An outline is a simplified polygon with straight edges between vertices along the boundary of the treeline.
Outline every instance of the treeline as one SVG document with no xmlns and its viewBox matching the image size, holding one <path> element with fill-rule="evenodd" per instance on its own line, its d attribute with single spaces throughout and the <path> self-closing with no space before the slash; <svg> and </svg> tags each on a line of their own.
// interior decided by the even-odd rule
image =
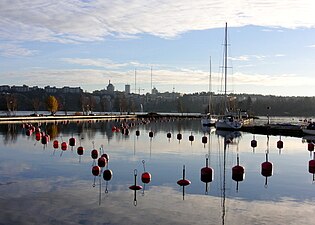
<svg viewBox="0 0 315 225">
<path fill-rule="evenodd" d="M 123 92 L 116 92 L 111 95 L 106 95 L 87 93 L 57 93 L 51 94 L 41 90 L 24 93 L 2 93 L 0 96 L 0 110 L 9 114 L 14 114 L 15 111 L 31 111 L 35 112 L 40 111 L 62 111 L 66 114 L 68 111 L 86 114 L 94 112 L 113 112 L 130 113 L 143 111 L 144 112 L 158 112 L 191 113 L 205 113 L 209 111 L 209 93 L 204 93 L 185 94 L 179 97 L 172 99 L 168 99 L 149 94 L 144 95 L 126 94 Z M 228 99 L 226 106 L 231 110 L 237 110 L 246 111 L 251 115 L 260 116 L 264 116 L 268 114 L 272 116 L 305 116 L 310 117 L 315 116 L 315 97 L 290 97 L 272 96 L 239 94 L 229 98 Z M 218 114 L 224 113 L 224 99 L 222 95 L 213 95 L 211 99 L 211 106 L 210 104 L 211 113 Z M 48 100 L 51 96 L 55 97 L 57 106 L 52 110 L 52 105 Z"/>
</svg>

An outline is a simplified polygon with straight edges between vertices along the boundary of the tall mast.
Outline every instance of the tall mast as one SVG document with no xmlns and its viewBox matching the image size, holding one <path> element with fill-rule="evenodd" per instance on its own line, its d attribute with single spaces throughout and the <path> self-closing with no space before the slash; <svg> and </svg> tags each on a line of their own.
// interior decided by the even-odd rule
<svg viewBox="0 0 315 225">
<path fill-rule="evenodd" d="M 226 91 L 227 85 L 227 64 L 228 50 L 227 45 L 228 47 L 227 32 L 227 24 L 226 22 L 225 31 L 225 41 L 224 45 L 225 49 L 224 58 L 224 78 L 225 76 L 224 81 L 224 94 L 225 98 L 224 102 L 225 110 L 228 111 L 227 106 L 227 89 Z"/>
<path fill-rule="evenodd" d="M 212 95 L 212 90 L 211 86 L 212 88 L 211 82 L 212 78 L 211 80 L 211 68 L 212 70 L 211 65 L 211 57 L 210 55 L 209 70 L 209 109 L 208 107 L 209 113 L 211 113 L 211 109 Z"/>
<path fill-rule="evenodd" d="M 136 68 L 135 70 L 135 95 L 137 91 L 136 84 Z"/>
<path fill-rule="evenodd" d="M 151 95 L 152 93 L 152 65 L 151 67 Z"/>
</svg>

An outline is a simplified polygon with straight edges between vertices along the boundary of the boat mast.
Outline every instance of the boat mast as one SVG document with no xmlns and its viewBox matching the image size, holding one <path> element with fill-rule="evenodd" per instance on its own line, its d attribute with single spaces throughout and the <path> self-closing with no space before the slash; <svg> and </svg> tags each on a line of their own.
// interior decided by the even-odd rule
<svg viewBox="0 0 315 225">
<path fill-rule="evenodd" d="M 151 94 L 153 94 L 152 91 L 152 65 L 151 68 Z"/>
<path fill-rule="evenodd" d="M 228 52 L 227 47 L 228 43 L 227 36 L 227 24 L 226 22 L 225 31 L 225 41 L 224 45 L 225 49 L 224 56 L 224 78 L 225 76 L 224 81 L 224 98 L 225 96 L 224 104 L 226 112 L 228 112 L 227 105 L 227 90 L 226 92 L 227 84 L 227 58 Z"/>
<path fill-rule="evenodd" d="M 135 77 L 135 95 L 137 91 L 136 82 L 136 68 L 134 72 L 135 74 L 134 73 Z"/>
<path fill-rule="evenodd" d="M 211 75 L 211 55 L 210 57 L 209 72 L 209 108 L 208 106 L 209 113 L 211 113 L 211 109 L 212 95 L 212 88 L 211 79 L 212 81 L 211 77 L 212 73 Z"/>
</svg>

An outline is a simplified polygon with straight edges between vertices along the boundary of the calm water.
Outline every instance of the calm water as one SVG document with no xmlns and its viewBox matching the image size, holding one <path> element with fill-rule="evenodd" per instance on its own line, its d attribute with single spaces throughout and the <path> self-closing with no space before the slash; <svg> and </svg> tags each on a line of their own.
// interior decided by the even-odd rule
<svg viewBox="0 0 315 225">
<path fill-rule="evenodd" d="M 0 153 L 0 224 L 173 224 L 313 224 L 313 213 L 315 209 L 315 185 L 313 181 L 313 174 L 308 173 L 308 161 L 314 157 L 307 149 L 307 142 L 301 138 L 287 137 L 280 137 L 285 146 L 280 151 L 277 147 L 278 136 L 255 135 L 248 133 L 207 131 L 201 129 L 200 120 L 178 120 L 174 121 L 158 121 L 132 127 L 128 136 L 118 132 L 112 132 L 111 127 L 120 123 L 107 121 L 84 123 L 56 124 L 50 123 L 41 125 L 41 129 L 46 131 L 52 136 L 50 141 L 46 146 L 35 139 L 35 134 L 28 136 L 20 124 L 14 125 L 0 125 L 1 148 Z M 101 176 L 93 177 L 91 170 L 94 163 L 90 153 L 94 148 L 109 155 L 108 167 L 113 173 L 112 179 L 106 182 Z M 205 167 L 206 155 L 209 155 L 209 163 L 214 171 L 214 180 L 207 184 L 200 181 L 200 169 Z M 245 176 L 243 181 L 237 182 L 232 179 L 232 169 L 237 163 L 237 156 L 239 156 L 239 164 L 245 168 Z M 72 136 L 76 138 L 76 146 L 65 151 L 53 148 L 53 140 L 68 142 Z M 266 159 L 266 152 L 268 152 L 268 160 L 273 163 L 273 173 L 268 179 L 261 175 L 261 165 Z M 183 165 L 185 165 L 185 178 L 190 180 L 191 184 L 184 189 L 175 183 L 183 177 Z M 145 165 L 145 170 L 151 173 L 152 179 L 150 183 L 144 185 L 141 180 L 141 175 L 144 171 L 143 160 Z M 128 188 L 134 184 L 135 170 L 137 170 L 136 184 L 145 188 L 136 192 Z M 77 155 L 77 146 L 83 146 L 85 150 L 82 156 Z M 254 137 L 258 144 L 254 150 L 249 144 Z M 205 133 L 209 141 L 204 145 L 201 140 Z M 191 142 L 187 139 L 193 133 L 195 141 Z M 149 131 L 154 131 L 154 138 L 149 137 Z M 171 139 L 166 138 L 168 131 L 172 134 Z M 182 140 L 175 138 L 180 131 Z M 136 137 L 136 130 L 140 130 L 140 136 Z M 230 144 L 225 145 L 225 140 L 231 140 Z"/>
</svg>

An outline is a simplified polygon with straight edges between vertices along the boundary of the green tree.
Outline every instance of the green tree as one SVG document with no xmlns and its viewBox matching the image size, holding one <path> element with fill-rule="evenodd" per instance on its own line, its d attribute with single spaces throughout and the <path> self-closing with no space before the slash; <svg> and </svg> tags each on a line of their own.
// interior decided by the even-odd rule
<svg viewBox="0 0 315 225">
<path fill-rule="evenodd" d="M 53 115 L 58 111 L 58 99 L 57 101 L 56 97 L 52 96 L 49 96 L 47 100 L 47 108 L 49 112 L 50 110 L 52 116 Z"/>
</svg>

